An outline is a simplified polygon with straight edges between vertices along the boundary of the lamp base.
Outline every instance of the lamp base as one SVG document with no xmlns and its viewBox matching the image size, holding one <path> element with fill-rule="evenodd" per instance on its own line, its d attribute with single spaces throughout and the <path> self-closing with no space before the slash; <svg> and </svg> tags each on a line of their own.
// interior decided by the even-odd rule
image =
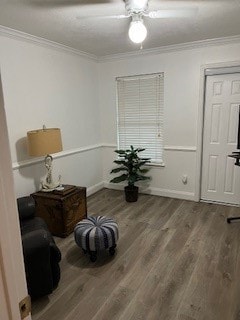
<svg viewBox="0 0 240 320">
<path fill-rule="evenodd" d="M 41 182 L 41 191 L 47 192 L 51 192 L 51 191 L 55 190 L 61 186 L 60 182 L 56 182 L 56 183 L 53 182 L 50 184 L 45 181 L 47 180 Z"/>
<path fill-rule="evenodd" d="M 61 175 L 60 177 L 59 175 L 59 180 L 58 182 L 54 182 L 52 178 L 52 160 L 53 160 L 52 156 L 48 155 L 45 158 L 45 166 L 47 171 L 47 175 L 45 179 L 41 181 L 41 191 L 45 192 L 49 192 L 53 191 L 58 187 L 61 185 L 60 180 Z"/>
<path fill-rule="evenodd" d="M 49 189 L 41 188 L 41 190 L 39 191 L 46 192 L 51 192 L 57 189 L 55 188 Z"/>
<path fill-rule="evenodd" d="M 46 192 L 50 192 L 57 189 L 61 186 L 60 182 L 54 183 L 53 182 L 50 184 L 49 184 L 45 181 L 47 180 L 41 182 L 41 191 Z"/>
</svg>

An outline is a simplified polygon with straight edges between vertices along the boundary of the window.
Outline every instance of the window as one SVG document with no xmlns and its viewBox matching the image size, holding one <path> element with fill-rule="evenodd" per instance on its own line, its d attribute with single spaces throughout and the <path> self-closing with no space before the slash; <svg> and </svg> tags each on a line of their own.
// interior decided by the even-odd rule
<svg viewBox="0 0 240 320">
<path fill-rule="evenodd" d="M 158 74 L 145 75 L 128 77 L 121 77 L 117 78 L 117 105 L 118 117 L 117 121 L 118 131 L 118 149 L 128 149 L 132 144 L 135 148 L 139 147 L 147 149 L 142 154 L 143 157 L 150 157 L 152 163 L 163 164 L 163 120 L 164 86 L 164 76 L 163 72 Z"/>
</svg>

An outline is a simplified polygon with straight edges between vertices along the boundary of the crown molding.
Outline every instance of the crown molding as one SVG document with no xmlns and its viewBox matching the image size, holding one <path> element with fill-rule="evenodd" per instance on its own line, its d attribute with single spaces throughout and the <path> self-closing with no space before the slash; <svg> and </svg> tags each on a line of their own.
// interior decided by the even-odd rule
<svg viewBox="0 0 240 320">
<path fill-rule="evenodd" d="M 155 55 L 163 53 L 186 50 L 195 49 L 205 47 L 231 44 L 240 43 L 240 35 L 236 35 L 236 36 L 225 37 L 221 38 L 217 38 L 190 42 L 177 44 L 158 47 L 150 49 L 144 49 L 132 52 L 123 53 L 119 54 L 115 54 L 102 56 L 98 58 L 98 62 L 106 62 L 118 60 L 122 60 L 130 58 L 142 57 L 150 55 Z"/>
<path fill-rule="evenodd" d="M 54 49 L 58 51 L 64 52 L 79 56 L 92 61 L 98 61 L 98 57 L 95 55 L 84 52 L 65 45 L 49 40 L 20 31 L 0 25 L 0 35 L 4 36 L 18 40 L 21 40 L 26 42 L 35 44 L 40 46 Z"/>
<path fill-rule="evenodd" d="M 218 38 L 189 42 L 158 47 L 150 49 L 143 49 L 141 50 L 123 53 L 99 56 L 75 49 L 71 47 L 43 38 L 29 34 L 24 32 L 0 25 L 0 35 L 15 39 L 24 41 L 35 44 L 40 46 L 54 49 L 59 51 L 68 53 L 76 55 L 92 61 L 100 62 L 107 62 L 111 61 L 122 60 L 130 58 L 142 57 L 150 55 L 154 55 L 171 52 L 195 49 L 205 47 L 231 44 L 240 43 L 240 35 Z"/>
</svg>

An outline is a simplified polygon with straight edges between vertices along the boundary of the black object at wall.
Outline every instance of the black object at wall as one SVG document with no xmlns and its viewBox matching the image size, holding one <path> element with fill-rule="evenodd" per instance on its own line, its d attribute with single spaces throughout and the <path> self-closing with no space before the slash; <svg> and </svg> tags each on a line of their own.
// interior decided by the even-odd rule
<svg viewBox="0 0 240 320">
<path fill-rule="evenodd" d="M 237 144 L 237 149 L 240 150 L 240 105 L 239 105 L 238 120 L 238 129 Z"/>
<path fill-rule="evenodd" d="M 240 106 L 239 104 L 238 121 L 238 127 L 237 144 L 237 149 L 240 150 Z M 237 161 L 235 161 L 235 165 L 240 166 L 240 151 L 235 151 L 237 152 L 234 152 L 230 155 L 228 156 L 233 158 Z M 227 220 L 228 223 L 231 223 L 231 221 L 236 220 L 240 220 L 240 216 L 236 217 L 228 217 Z"/>
<path fill-rule="evenodd" d="M 26 277 L 28 289 L 31 298 L 35 298 L 49 294 L 50 294 L 57 285 L 60 279 L 60 270 L 59 263 L 61 259 L 61 253 L 55 243 L 53 238 L 48 229 L 46 224 L 43 219 L 35 216 L 35 203 L 33 198 L 29 196 L 23 197 L 17 199 L 18 210 L 19 214 L 24 258 Z"/>
</svg>

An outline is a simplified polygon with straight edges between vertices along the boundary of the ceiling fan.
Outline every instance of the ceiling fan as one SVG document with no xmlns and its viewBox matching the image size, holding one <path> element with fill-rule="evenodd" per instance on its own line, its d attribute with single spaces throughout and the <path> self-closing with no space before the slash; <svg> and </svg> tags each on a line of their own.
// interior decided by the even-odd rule
<svg viewBox="0 0 240 320">
<path fill-rule="evenodd" d="M 123 15 L 99 16 L 91 16 L 97 18 L 117 18 L 115 19 L 131 18 L 128 34 L 131 41 L 135 43 L 142 43 L 145 39 L 147 35 L 147 30 L 144 24 L 144 18 L 146 17 L 154 19 L 159 18 L 173 18 L 190 17 L 195 15 L 197 11 L 197 8 L 178 8 L 164 9 L 152 11 L 149 11 L 149 0 L 124 0 L 125 4 L 125 9 L 126 13 Z M 86 17 L 76 17 L 79 19 L 86 19 Z"/>
<path fill-rule="evenodd" d="M 122 19 L 126 18 L 131 19 L 129 27 L 128 35 L 132 42 L 137 43 L 142 43 L 145 39 L 147 35 L 147 31 L 146 27 L 144 23 L 145 18 L 157 19 L 158 18 L 186 18 L 190 17 L 195 16 L 198 10 L 197 6 L 185 8 L 181 7 L 174 7 L 172 6 L 158 10 L 149 11 L 149 3 L 152 0 L 122 0 L 125 4 L 125 14 L 115 15 L 105 15 L 77 16 L 77 18 L 82 20 L 94 18 L 95 19 L 101 18 L 104 19 Z M 52 7 L 61 6 L 76 6 L 80 5 L 85 6 L 103 6 L 109 3 L 119 3 L 119 0 L 29 0 L 35 5 Z M 196 4 L 203 1 L 208 2 L 216 2 L 222 0 L 183 0 L 185 1 L 178 0 L 179 4 L 188 3 Z M 158 2 L 165 5 L 167 3 L 171 3 L 171 0 L 163 0 Z M 176 3 L 176 0 L 172 1 Z"/>
<path fill-rule="evenodd" d="M 186 17 L 194 15 L 196 13 L 196 9 L 173 9 L 150 11 L 148 9 L 148 0 L 125 0 L 125 5 L 127 16 L 131 17 L 131 22 L 129 28 L 128 34 L 131 41 L 135 43 L 142 43 L 145 39 L 147 35 L 147 30 L 144 24 L 143 19 L 145 17 L 154 18 L 152 19 L 158 18 L 181 17 Z"/>
</svg>

